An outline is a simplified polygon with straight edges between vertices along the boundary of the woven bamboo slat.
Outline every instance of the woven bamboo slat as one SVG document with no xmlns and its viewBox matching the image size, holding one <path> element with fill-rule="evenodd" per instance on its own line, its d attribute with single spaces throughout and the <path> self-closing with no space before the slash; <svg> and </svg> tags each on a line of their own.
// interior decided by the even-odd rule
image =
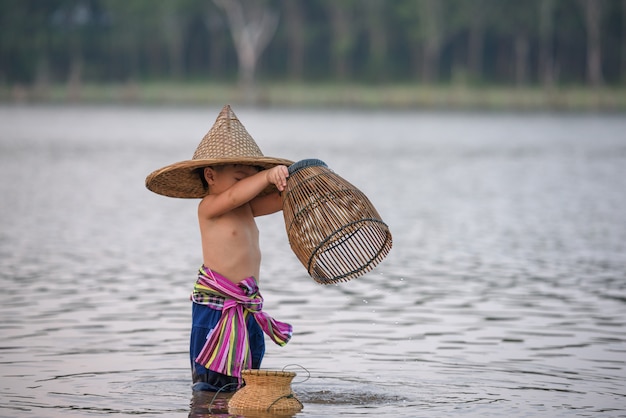
<svg viewBox="0 0 626 418">
<path fill-rule="evenodd" d="M 257 416 L 266 413 L 271 413 L 273 417 L 280 416 L 291 416 L 303 409 L 302 403 L 298 400 L 291 388 L 291 382 L 296 375 L 294 372 L 256 369 L 242 370 L 242 377 L 246 385 L 237 391 L 231 398 L 228 403 L 229 413 L 236 414 L 244 414 L 249 417 L 251 411 Z"/>
<path fill-rule="evenodd" d="M 367 273 L 386 257 L 392 246 L 392 236 L 387 226 L 369 200 L 361 191 L 328 168 L 322 160 L 301 160 L 289 167 L 290 174 L 286 188 L 283 192 L 283 213 L 288 237 L 292 250 L 307 270 L 310 276 L 319 283 L 328 284 L 349 280 Z"/>
</svg>

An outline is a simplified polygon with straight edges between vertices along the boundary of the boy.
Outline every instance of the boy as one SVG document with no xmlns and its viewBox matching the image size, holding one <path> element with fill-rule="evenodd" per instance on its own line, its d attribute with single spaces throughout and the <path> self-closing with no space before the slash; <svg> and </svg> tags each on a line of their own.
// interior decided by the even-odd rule
<svg viewBox="0 0 626 418">
<path fill-rule="evenodd" d="M 282 199 L 279 194 L 285 188 L 291 161 L 263 156 L 255 142 L 238 120 L 230 108 L 225 106 L 214 125 L 201 142 L 191 160 L 173 164 L 151 173 L 146 180 L 146 187 L 157 193 L 174 197 L 202 197 L 198 209 L 198 218 L 202 243 L 203 263 L 192 293 L 192 328 L 190 342 L 190 356 L 194 390 L 236 390 L 241 384 L 241 371 L 247 368 L 259 368 L 265 351 L 263 331 L 281 346 L 291 339 L 292 326 L 274 320 L 262 310 L 263 299 L 258 289 L 258 281 L 261 260 L 258 231 L 254 217 L 282 211 Z"/>
</svg>

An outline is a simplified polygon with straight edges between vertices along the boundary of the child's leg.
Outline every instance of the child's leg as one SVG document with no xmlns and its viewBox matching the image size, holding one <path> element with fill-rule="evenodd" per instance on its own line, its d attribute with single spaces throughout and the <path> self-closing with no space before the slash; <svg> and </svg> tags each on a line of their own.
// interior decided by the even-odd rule
<svg viewBox="0 0 626 418">
<path fill-rule="evenodd" d="M 217 324 L 221 316 L 221 311 L 210 308 L 206 306 L 192 303 L 192 327 L 190 339 L 190 359 L 192 375 L 193 390 L 212 391 L 233 391 L 237 388 L 238 382 L 237 378 L 224 375 L 207 369 L 200 364 L 196 363 L 195 359 L 199 354 L 204 346 L 209 333 Z"/>
<path fill-rule="evenodd" d="M 198 356 L 205 344 L 208 334 L 217 324 L 221 316 L 221 311 L 213 309 L 203 305 L 192 303 L 192 327 L 190 341 L 190 359 L 192 374 L 192 380 L 194 384 L 194 390 L 215 391 L 232 391 L 236 389 L 238 380 L 237 378 L 224 375 L 207 369 L 201 365 L 195 362 L 195 358 Z M 265 348 L 264 333 L 252 315 L 249 315 L 247 322 L 248 335 L 250 345 L 252 368 L 256 369 L 260 368 L 262 360 L 264 356 Z"/>
<path fill-rule="evenodd" d="M 190 351 L 189 349 L 192 374 L 200 375 L 204 374 L 208 371 L 199 364 L 195 363 L 195 359 L 200 353 L 206 342 L 209 331 L 214 328 L 218 322 L 221 316 L 221 311 L 213 309 L 203 305 L 192 303 L 192 326 L 190 338 Z"/>
<path fill-rule="evenodd" d="M 250 315 L 247 321 L 247 326 L 249 338 L 249 342 L 252 360 L 251 369 L 259 369 L 265 352 L 265 345 L 264 334 L 261 328 L 256 321 L 252 315 Z"/>
</svg>

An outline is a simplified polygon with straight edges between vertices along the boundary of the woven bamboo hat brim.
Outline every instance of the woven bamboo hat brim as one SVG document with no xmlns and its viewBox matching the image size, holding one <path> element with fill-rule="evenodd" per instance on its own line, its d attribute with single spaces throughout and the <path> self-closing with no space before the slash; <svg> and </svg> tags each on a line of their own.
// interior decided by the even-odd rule
<svg viewBox="0 0 626 418">
<path fill-rule="evenodd" d="M 254 140 L 241 123 L 229 105 L 225 105 L 219 114 L 213 126 L 201 141 L 193 155 L 192 159 L 175 163 L 152 172 L 146 179 L 146 187 L 153 192 L 169 197 L 186 198 L 202 198 L 208 194 L 208 190 L 204 186 L 197 170 L 209 166 L 232 164 L 240 164 L 258 166 L 265 169 L 280 165 L 292 165 L 292 161 L 285 159 L 264 156 Z"/>
</svg>

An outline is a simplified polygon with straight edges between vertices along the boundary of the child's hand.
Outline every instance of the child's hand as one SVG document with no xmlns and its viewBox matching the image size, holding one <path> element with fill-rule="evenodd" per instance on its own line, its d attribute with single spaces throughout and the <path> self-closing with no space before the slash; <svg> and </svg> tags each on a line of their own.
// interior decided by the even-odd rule
<svg viewBox="0 0 626 418">
<path fill-rule="evenodd" d="M 266 171 L 266 177 L 269 183 L 274 184 L 281 193 L 285 188 L 287 184 L 287 177 L 289 177 L 289 173 L 287 167 L 283 165 L 278 165 Z"/>
</svg>

